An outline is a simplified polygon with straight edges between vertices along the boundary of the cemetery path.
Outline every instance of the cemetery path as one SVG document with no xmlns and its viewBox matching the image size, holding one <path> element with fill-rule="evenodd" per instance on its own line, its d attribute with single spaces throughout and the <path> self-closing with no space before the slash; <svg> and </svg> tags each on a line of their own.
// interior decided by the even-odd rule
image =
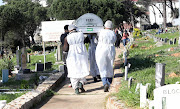
<svg viewBox="0 0 180 109">
<path fill-rule="evenodd" d="M 93 76 L 88 76 L 87 79 L 87 83 L 84 87 L 86 91 L 86 92 L 79 94 L 81 95 L 76 95 L 71 87 L 68 87 L 69 83 L 70 83 L 68 77 L 55 91 L 56 92 L 57 92 L 54 96 L 49 98 L 45 100 L 39 105 L 34 109 L 38 109 L 76 109 L 105 109 L 106 101 L 107 100 L 106 98 L 110 92 L 107 92 L 105 93 L 103 90 L 103 86 L 101 81 L 95 83 L 92 77 Z M 119 67 L 121 59 L 117 56 L 120 55 L 123 49 L 123 47 L 121 44 L 121 48 L 116 48 L 116 52 L 115 65 L 115 74 L 117 74 L 117 72 L 120 72 L 118 67 Z"/>
</svg>

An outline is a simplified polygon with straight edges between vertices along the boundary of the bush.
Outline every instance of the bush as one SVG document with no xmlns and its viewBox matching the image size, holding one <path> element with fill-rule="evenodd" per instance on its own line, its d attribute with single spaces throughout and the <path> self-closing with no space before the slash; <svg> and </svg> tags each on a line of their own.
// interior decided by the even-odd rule
<svg viewBox="0 0 180 109">
<path fill-rule="evenodd" d="M 142 36 L 141 30 L 137 28 L 134 28 L 133 37 L 136 37 L 141 38 Z"/>
<path fill-rule="evenodd" d="M 26 49 L 27 53 L 31 53 L 31 49 L 27 49 L 27 51 Z"/>
<path fill-rule="evenodd" d="M 1 60 L 0 61 L 0 76 L 2 76 L 2 69 L 6 69 L 13 70 L 14 66 L 13 61 L 7 57 L 5 57 Z"/>
<path fill-rule="evenodd" d="M 43 50 L 42 46 L 33 46 L 32 49 L 34 51 L 42 51 Z"/>
</svg>

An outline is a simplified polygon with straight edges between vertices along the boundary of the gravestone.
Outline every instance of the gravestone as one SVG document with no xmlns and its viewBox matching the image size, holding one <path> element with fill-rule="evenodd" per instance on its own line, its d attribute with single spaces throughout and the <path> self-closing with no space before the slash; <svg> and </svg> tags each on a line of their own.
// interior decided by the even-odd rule
<svg viewBox="0 0 180 109">
<path fill-rule="evenodd" d="M 16 61 L 18 66 L 20 66 L 20 51 L 18 50 L 16 50 Z"/>
<path fill-rule="evenodd" d="M 179 104 L 180 105 L 179 103 L 180 99 L 180 84 L 170 84 L 172 85 L 167 85 L 154 89 L 154 101 L 155 109 L 178 109 L 180 108 Z"/>
<path fill-rule="evenodd" d="M 173 43 L 175 46 L 176 42 L 176 38 L 174 38 Z"/>
<path fill-rule="evenodd" d="M 164 42 L 167 43 L 168 39 L 166 38 L 165 37 Z"/>
<path fill-rule="evenodd" d="M 173 43 L 173 41 L 171 40 L 169 40 L 169 45 L 172 45 Z"/>
<path fill-rule="evenodd" d="M 25 69 L 26 69 L 26 65 L 27 61 L 26 63 L 27 60 L 25 52 L 25 47 L 22 48 L 21 61 L 21 66 L 22 70 Z"/>
<path fill-rule="evenodd" d="M 9 71 L 8 69 L 3 69 L 2 72 L 2 82 L 4 83 L 8 81 Z"/>
<path fill-rule="evenodd" d="M 40 71 L 44 71 L 44 64 L 40 63 L 36 63 L 35 66 L 35 70 L 36 72 Z"/>
<path fill-rule="evenodd" d="M 45 65 L 46 70 L 47 69 L 51 69 L 52 67 L 52 62 L 46 62 Z"/>
<path fill-rule="evenodd" d="M 135 91 L 135 93 L 139 93 L 140 85 L 141 87 L 142 83 L 137 83 Z"/>
<path fill-rule="evenodd" d="M 61 53 L 62 55 L 61 50 L 61 45 L 62 44 L 58 43 L 57 48 L 57 61 L 60 61 L 61 59 Z"/>
<path fill-rule="evenodd" d="M 146 108 L 148 104 L 147 101 L 147 90 L 146 86 L 141 85 L 140 88 L 140 108 Z"/>
<path fill-rule="evenodd" d="M 31 55 L 27 54 L 27 63 L 30 63 L 30 56 Z"/>
<path fill-rule="evenodd" d="M 60 72 L 64 72 L 64 65 L 59 65 L 59 70 Z"/>
<path fill-rule="evenodd" d="M 165 81 L 165 64 L 161 63 L 156 63 L 156 67 L 155 80 L 155 84 L 156 88 L 163 86 Z"/>
<path fill-rule="evenodd" d="M 157 42 L 157 38 L 155 36 L 154 38 L 154 42 Z"/>
<path fill-rule="evenodd" d="M 161 41 L 163 42 L 164 40 L 162 37 Z"/>
<path fill-rule="evenodd" d="M 132 84 L 132 78 L 131 76 L 128 80 L 128 89 L 130 89 Z"/>
</svg>

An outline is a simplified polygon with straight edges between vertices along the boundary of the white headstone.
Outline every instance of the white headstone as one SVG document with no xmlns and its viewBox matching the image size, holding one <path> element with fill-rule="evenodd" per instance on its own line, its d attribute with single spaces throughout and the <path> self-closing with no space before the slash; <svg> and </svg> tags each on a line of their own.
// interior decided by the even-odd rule
<svg viewBox="0 0 180 109">
<path fill-rule="evenodd" d="M 156 63 L 156 69 L 155 80 L 155 84 L 156 88 L 163 86 L 165 81 L 165 64 L 160 63 Z"/>
<path fill-rule="evenodd" d="M 145 86 L 141 85 L 140 88 L 140 108 L 146 108 L 148 104 L 147 101 L 147 86 Z"/>
<path fill-rule="evenodd" d="M 179 104 L 180 106 L 179 102 L 180 104 L 180 84 L 170 84 L 172 85 L 168 85 L 157 88 L 154 91 L 154 95 L 155 109 L 178 109 L 180 108 Z"/>
</svg>

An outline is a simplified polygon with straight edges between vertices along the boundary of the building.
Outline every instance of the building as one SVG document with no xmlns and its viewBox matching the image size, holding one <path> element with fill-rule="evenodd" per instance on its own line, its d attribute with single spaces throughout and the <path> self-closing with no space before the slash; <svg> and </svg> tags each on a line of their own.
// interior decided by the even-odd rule
<svg viewBox="0 0 180 109">
<path fill-rule="evenodd" d="M 162 25 L 164 20 L 163 21 L 163 17 L 161 13 L 160 14 L 160 10 L 163 14 L 163 7 L 162 0 L 154 0 L 154 7 L 153 5 L 149 6 L 149 16 L 151 24 L 157 23 L 158 25 Z M 172 11 L 170 7 L 168 6 L 170 6 L 170 2 L 168 1 L 167 0 L 166 11 L 166 15 L 167 23 L 172 23 L 172 21 L 174 18 L 172 16 Z M 179 8 L 179 1 L 177 0 L 172 0 L 173 4 L 172 2 L 174 8 Z"/>
</svg>

